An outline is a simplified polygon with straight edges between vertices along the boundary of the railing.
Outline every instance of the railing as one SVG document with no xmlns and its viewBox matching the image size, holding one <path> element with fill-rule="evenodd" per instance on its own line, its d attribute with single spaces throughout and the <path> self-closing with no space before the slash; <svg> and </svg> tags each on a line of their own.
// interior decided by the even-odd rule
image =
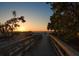
<svg viewBox="0 0 79 59">
<path fill-rule="evenodd" d="M 78 52 L 68 45 L 62 41 L 60 40 L 56 37 L 50 34 L 49 35 L 51 39 L 53 45 L 54 43 L 54 45 L 56 49 L 54 50 L 56 50 L 58 55 L 62 55 L 63 57 L 63 55 L 70 56 L 75 56 L 79 55 L 79 52 Z"/>
<path fill-rule="evenodd" d="M 0 54 L 5 55 L 15 55 L 19 54 L 19 53 L 24 51 L 24 49 L 27 50 L 34 44 L 37 39 L 34 39 L 39 36 L 37 35 L 38 36 L 31 35 L 33 36 L 24 37 L 26 38 L 19 39 L 19 41 L 15 41 L 5 45 L 1 46 L 0 47 Z"/>
</svg>

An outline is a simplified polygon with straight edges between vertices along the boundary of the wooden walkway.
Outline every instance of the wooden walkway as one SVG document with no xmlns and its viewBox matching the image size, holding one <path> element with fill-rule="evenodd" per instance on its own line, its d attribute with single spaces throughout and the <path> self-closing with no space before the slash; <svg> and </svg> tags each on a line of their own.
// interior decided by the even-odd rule
<svg viewBox="0 0 79 59">
<path fill-rule="evenodd" d="M 26 51 L 25 51 L 23 55 L 28 56 L 56 56 L 57 55 L 54 48 L 50 45 L 48 35 L 47 33 L 41 33 L 41 34 L 43 37 L 39 43 L 31 48 L 30 50 Z"/>
</svg>

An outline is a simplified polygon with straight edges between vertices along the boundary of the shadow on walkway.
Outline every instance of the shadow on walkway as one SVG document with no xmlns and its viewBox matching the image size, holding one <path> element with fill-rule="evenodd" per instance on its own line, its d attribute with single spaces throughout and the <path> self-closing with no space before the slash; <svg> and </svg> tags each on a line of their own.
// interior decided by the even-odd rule
<svg viewBox="0 0 79 59">
<path fill-rule="evenodd" d="M 41 34 L 43 37 L 41 41 L 37 43 L 39 44 L 34 46 L 29 50 L 27 51 L 22 55 L 31 56 L 56 56 L 57 55 L 54 48 L 50 45 L 48 35 L 47 33 L 41 33 Z"/>
</svg>

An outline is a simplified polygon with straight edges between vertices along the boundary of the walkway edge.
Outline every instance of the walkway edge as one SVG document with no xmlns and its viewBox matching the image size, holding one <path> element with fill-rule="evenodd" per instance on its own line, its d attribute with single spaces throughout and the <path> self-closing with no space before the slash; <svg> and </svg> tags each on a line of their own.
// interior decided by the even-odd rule
<svg viewBox="0 0 79 59">
<path fill-rule="evenodd" d="M 79 53 L 71 47 L 69 46 L 65 43 L 60 40 L 56 37 L 52 35 L 49 34 L 49 35 L 54 42 L 55 40 L 55 43 L 61 47 L 67 54 L 71 56 L 75 56 L 79 55 Z"/>
</svg>

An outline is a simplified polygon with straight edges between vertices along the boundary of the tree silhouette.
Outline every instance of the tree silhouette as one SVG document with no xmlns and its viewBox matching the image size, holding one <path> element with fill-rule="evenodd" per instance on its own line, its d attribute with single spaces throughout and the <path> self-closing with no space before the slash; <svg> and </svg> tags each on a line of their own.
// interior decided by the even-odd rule
<svg viewBox="0 0 79 59">
<path fill-rule="evenodd" d="M 52 24 L 53 23 L 48 23 L 47 30 L 52 30 L 53 29 Z"/>
<path fill-rule="evenodd" d="M 12 11 L 13 16 L 16 17 L 16 11 L 14 11 L 16 10 Z"/>
<path fill-rule="evenodd" d="M 9 20 L 7 20 L 4 24 L 0 24 L 0 32 L 2 33 L 13 32 L 16 28 L 20 26 L 20 25 L 17 23 L 21 21 L 23 23 L 27 21 L 24 20 L 24 16 L 16 17 L 16 11 L 13 11 L 13 14 L 14 18 L 12 18 Z"/>
<path fill-rule="evenodd" d="M 73 2 L 75 3 L 71 2 L 64 2 L 66 3 L 62 2 L 61 3 L 59 2 L 55 2 L 53 3 L 49 3 L 51 7 L 51 9 L 53 12 L 52 17 L 51 15 L 50 20 L 51 24 L 49 25 L 54 25 L 51 27 L 55 30 L 58 30 L 59 32 L 65 34 L 63 35 L 67 35 L 64 37 L 71 37 L 75 36 L 73 37 L 77 36 L 77 34 L 79 31 L 79 6 L 78 8 L 79 4 L 79 3 Z M 49 28 L 50 28 L 50 27 L 49 26 Z M 58 34 L 59 34 L 59 33 L 58 32 Z"/>
</svg>

